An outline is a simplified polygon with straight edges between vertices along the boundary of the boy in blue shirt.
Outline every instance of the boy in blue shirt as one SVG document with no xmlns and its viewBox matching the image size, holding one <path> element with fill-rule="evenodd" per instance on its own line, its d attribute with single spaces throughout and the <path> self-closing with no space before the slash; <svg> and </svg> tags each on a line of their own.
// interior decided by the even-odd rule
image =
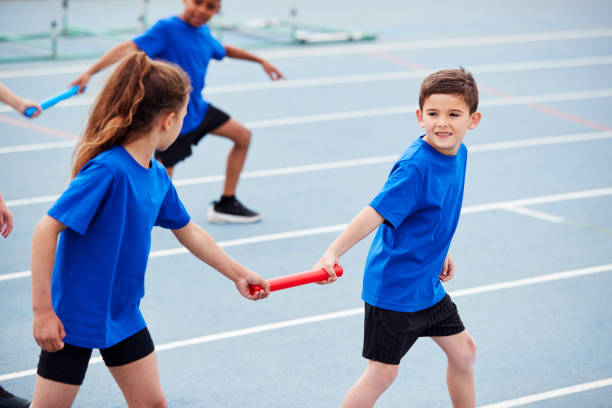
<svg viewBox="0 0 612 408">
<path fill-rule="evenodd" d="M 344 253 L 378 227 L 366 261 L 362 295 L 365 305 L 363 356 L 368 360 L 367 368 L 345 397 L 343 408 L 371 407 L 396 378 L 400 360 L 419 337 L 431 337 L 442 349 L 448 357 L 447 383 L 453 407 L 475 407 L 474 367 L 476 352 L 475 343 L 463 325 L 455 306 L 441 284 L 454 276 L 454 264 L 449 254 L 449 247 L 460 216 L 463 195 L 467 153 L 463 140 L 468 129 L 474 129 L 482 118 L 478 110 L 478 90 L 472 75 L 462 68 L 439 71 L 427 77 L 422 83 L 416 115 L 419 123 L 425 130 L 425 135 L 415 140 L 394 165 L 383 189 L 350 223 L 345 230 L 330 246 L 315 266 L 327 268 L 330 277 L 323 284 L 337 280 L 332 267 Z"/>
<path fill-rule="evenodd" d="M 146 32 L 130 41 L 119 44 L 106 53 L 99 61 L 72 83 L 83 88 L 93 74 L 113 64 L 131 52 L 144 51 L 150 58 L 163 60 L 175 63 L 185 70 L 191 79 L 192 87 L 188 108 L 183 127 L 177 141 L 164 152 L 156 152 L 156 158 L 164 165 L 171 177 L 175 165 L 192 154 L 192 149 L 206 134 L 210 133 L 231 139 L 234 143 L 227 159 L 224 188 L 221 198 L 213 203 L 208 212 L 208 221 L 218 223 L 247 223 L 256 222 L 261 219 L 261 215 L 242 205 L 235 197 L 239 177 L 246 159 L 251 139 L 251 131 L 224 112 L 204 100 L 202 96 L 208 63 L 213 59 L 219 60 L 228 57 L 258 62 L 273 81 L 284 77 L 279 70 L 267 61 L 242 49 L 219 43 L 211 34 L 206 23 L 220 10 L 220 0 L 183 0 L 185 7 L 180 15 L 160 20 Z"/>
</svg>

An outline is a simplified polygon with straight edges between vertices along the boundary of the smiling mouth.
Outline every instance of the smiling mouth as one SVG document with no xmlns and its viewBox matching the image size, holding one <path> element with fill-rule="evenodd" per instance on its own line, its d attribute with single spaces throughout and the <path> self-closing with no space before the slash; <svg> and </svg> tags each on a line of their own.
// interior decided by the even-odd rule
<svg viewBox="0 0 612 408">
<path fill-rule="evenodd" d="M 436 132 L 435 135 L 439 137 L 449 137 L 453 134 L 449 132 Z"/>
</svg>

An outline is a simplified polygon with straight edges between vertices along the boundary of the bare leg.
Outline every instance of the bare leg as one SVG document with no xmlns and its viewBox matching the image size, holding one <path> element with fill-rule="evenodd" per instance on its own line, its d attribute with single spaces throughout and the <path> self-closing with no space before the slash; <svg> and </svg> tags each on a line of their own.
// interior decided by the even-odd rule
<svg viewBox="0 0 612 408">
<path fill-rule="evenodd" d="M 80 386 L 72 385 L 58 382 L 46 379 L 37 375 L 36 377 L 34 391 L 34 395 L 30 408 L 66 408 L 71 406 L 79 390 Z"/>
<path fill-rule="evenodd" d="M 237 186 L 242 169 L 246 160 L 247 155 L 251 139 L 251 131 L 235 120 L 230 117 L 229 121 L 219 127 L 210 133 L 231 139 L 234 143 L 234 145 L 227 157 L 225 182 L 223 191 L 223 195 L 228 196 L 235 195 Z"/>
<path fill-rule="evenodd" d="M 475 392 L 474 369 L 476 354 L 476 346 L 474 341 L 467 331 L 467 330 L 455 335 L 447 336 L 431 337 L 443 350 L 446 353 L 448 362 L 447 371 L 447 384 L 451 400 L 454 408 L 472 408 L 476 406 L 475 399 Z"/>
<path fill-rule="evenodd" d="M 155 351 L 147 356 L 134 362 L 120 366 L 112 367 L 108 368 L 120 388 L 130 408 L 138 408 L 142 407 L 153 408 L 167 408 L 167 403 L 161 385 Z"/>
<path fill-rule="evenodd" d="M 370 360 L 368 360 L 368 364 L 363 374 L 348 392 L 342 404 L 342 408 L 369 408 L 373 407 L 376 401 L 382 394 L 393 382 L 397 376 L 399 366 L 382 363 Z"/>
</svg>

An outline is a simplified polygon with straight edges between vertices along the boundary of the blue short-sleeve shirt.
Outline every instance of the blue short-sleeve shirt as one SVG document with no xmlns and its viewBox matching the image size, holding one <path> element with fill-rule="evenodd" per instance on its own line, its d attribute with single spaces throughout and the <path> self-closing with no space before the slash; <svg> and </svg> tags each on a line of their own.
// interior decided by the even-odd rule
<svg viewBox="0 0 612 408">
<path fill-rule="evenodd" d="M 186 71 L 192 81 L 192 89 L 186 115 L 181 134 L 189 132 L 197 128 L 202 121 L 209 105 L 203 98 L 202 93 L 205 83 L 205 77 L 208 65 L 211 59 L 222 60 L 226 55 L 226 51 L 223 45 L 212 36 L 207 25 L 196 27 L 190 25 L 176 16 L 169 18 L 160 20 L 143 34 L 133 39 L 134 43 L 151 58 L 168 61 L 176 64 Z"/>
<path fill-rule="evenodd" d="M 437 151 L 420 137 L 406 150 L 395 164 L 382 190 L 370 204 L 385 220 L 376 233 L 366 261 L 362 294 L 362 300 L 374 306 L 395 311 L 410 312 L 422 310 L 434 305 L 444 297 L 445 291 L 439 278 L 461 212 L 467 156 L 467 148 L 462 144 L 456 156 L 447 156 Z"/>
<path fill-rule="evenodd" d="M 154 225 L 172 229 L 183 228 L 190 220 L 164 167 L 153 158 L 149 170 L 143 167 L 120 145 L 100 154 L 86 164 L 47 214 L 68 227 L 60 234 L 52 278 L 52 298 L 54 310 L 64 325 L 66 332 L 65 343 L 88 348 L 107 348 L 127 338 L 145 327 L 145 322 L 139 308 L 140 300 L 144 294 L 144 278 L 151 242 L 151 231 Z"/>
</svg>

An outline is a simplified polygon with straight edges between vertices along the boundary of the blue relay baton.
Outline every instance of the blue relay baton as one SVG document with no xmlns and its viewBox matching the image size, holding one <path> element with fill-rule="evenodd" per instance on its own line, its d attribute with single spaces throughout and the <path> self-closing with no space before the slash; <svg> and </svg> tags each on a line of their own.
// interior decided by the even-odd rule
<svg viewBox="0 0 612 408">
<path fill-rule="evenodd" d="M 63 92 L 49 99 L 42 102 L 40 106 L 44 109 L 47 109 L 53 106 L 59 102 L 63 100 L 67 99 L 77 94 L 80 86 L 76 85 Z M 24 114 L 25 116 L 30 117 L 38 110 L 34 107 L 29 107 L 25 109 Z"/>
</svg>

